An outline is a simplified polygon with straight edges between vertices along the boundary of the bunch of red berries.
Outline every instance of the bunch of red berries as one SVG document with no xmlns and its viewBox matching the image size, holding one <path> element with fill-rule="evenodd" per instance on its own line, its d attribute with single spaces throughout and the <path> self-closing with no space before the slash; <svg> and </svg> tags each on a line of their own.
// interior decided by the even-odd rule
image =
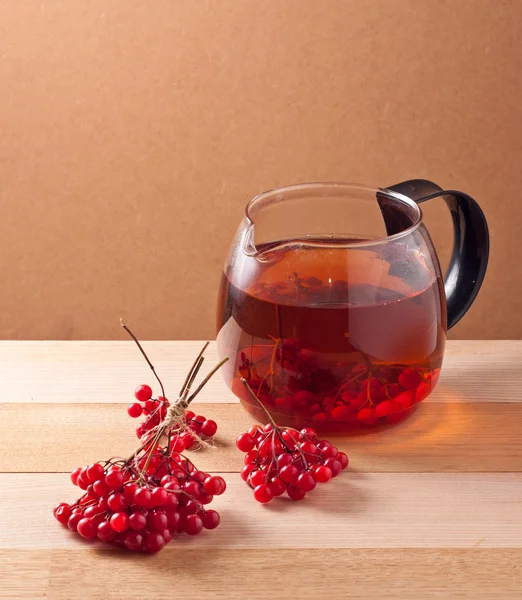
<svg viewBox="0 0 522 600">
<path fill-rule="evenodd" d="M 320 483 L 326 483 L 349 465 L 348 456 L 327 440 L 319 440 L 315 431 L 310 428 L 305 428 L 300 431 L 276 426 L 269 423 L 263 428 L 257 425 L 253 426 L 245 433 L 240 434 L 236 441 L 237 448 L 246 454 L 244 460 L 245 465 L 241 472 L 241 477 L 253 490 L 255 499 L 262 504 L 286 493 L 289 498 L 296 501 L 302 499 Z"/>
<path fill-rule="evenodd" d="M 237 438 L 236 445 L 240 451 L 246 453 L 241 476 L 254 491 L 254 498 L 261 503 L 266 503 L 286 492 L 287 496 L 294 501 L 301 500 L 320 483 L 325 483 L 348 467 L 349 461 L 348 456 L 327 440 L 319 440 L 316 432 L 310 428 L 304 428 L 300 431 L 290 428 L 278 426 L 271 417 L 245 380 L 243 378 L 243 383 L 252 397 L 263 410 L 270 422 L 263 428 L 255 424 L 245 433 L 240 434 Z"/>
<path fill-rule="evenodd" d="M 135 456 L 126 461 L 95 463 L 87 467 L 75 469 L 71 475 L 72 482 L 86 492 L 73 504 L 59 503 L 52 512 L 58 521 L 84 538 L 97 538 L 132 551 L 159 552 L 178 532 L 196 536 L 204 529 L 214 529 L 219 525 L 220 519 L 218 512 L 204 508 L 212 501 L 214 495 L 220 495 L 226 490 L 226 484 L 223 478 L 198 471 L 191 461 L 165 448 L 157 447 L 151 452 Z"/>
<path fill-rule="evenodd" d="M 123 327 L 137 344 L 159 383 L 163 395 L 153 400 L 150 386 L 140 386 L 135 393 L 137 400 L 144 404 L 131 404 L 127 412 L 134 418 L 146 413 L 143 435 L 139 433 L 140 447 L 126 460 L 111 460 L 76 469 L 71 474 L 72 482 L 86 492 L 73 504 L 60 503 L 53 510 L 54 517 L 61 523 L 84 538 L 96 538 L 132 551 L 157 552 L 178 533 L 197 535 L 204 529 L 215 529 L 221 520 L 217 511 L 205 509 L 215 496 L 223 493 L 227 487 L 224 479 L 198 470 L 181 452 L 203 436 L 209 437 L 215 434 L 217 426 L 214 422 L 195 415 L 186 408 L 226 359 L 220 362 L 203 380 L 191 395 L 191 387 L 203 363 L 203 354 L 208 344 L 204 346 L 188 374 L 176 402 L 171 405 L 165 397 L 163 385 L 141 345 L 132 332 L 122 323 Z"/>
<path fill-rule="evenodd" d="M 135 391 L 135 398 L 139 401 L 129 405 L 127 411 L 130 417 L 135 418 L 145 415 L 146 419 L 136 428 L 136 435 L 140 439 L 153 429 L 159 426 L 161 422 L 165 419 L 170 403 L 164 396 L 158 396 L 155 400 L 153 397 L 153 392 L 150 386 L 146 385 L 140 385 Z M 198 438 L 211 439 L 217 431 L 217 425 L 215 421 L 211 420 L 187 410 L 184 415 L 185 430 L 172 440 L 176 447 L 176 452 L 181 452 L 192 447 Z"/>
</svg>

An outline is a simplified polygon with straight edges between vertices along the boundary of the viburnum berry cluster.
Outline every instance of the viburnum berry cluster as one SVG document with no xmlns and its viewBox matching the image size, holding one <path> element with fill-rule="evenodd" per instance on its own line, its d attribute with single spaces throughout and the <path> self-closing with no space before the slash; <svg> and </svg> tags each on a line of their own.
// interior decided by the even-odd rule
<svg viewBox="0 0 522 600">
<path fill-rule="evenodd" d="M 152 429 L 158 426 L 166 418 L 170 402 L 164 396 L 152 397 L 153 392 L 150 386 L 146 385 L 140 385 L 135 391 L 135 398 L 139 401 L 129 405 L 127 411 L 130 417 L 134 418 L 138 418 L 143 415 L 147 418 L 137 427 L 136 432 L 138 438 L 142 438 Z M 186 424 L 186 430 L 177 436 L 173 438 L 172 442 L 176 445 L 176 451 L 181 452 L 192 447 L 198 438 L 209 439 L 213 437 L 217 431 L 218 427 L 215 421 L 196 414 L 192 411 L 186 410 L 184 415 L 184 419 Z"/>
<path fill-rule="evenodd" d="M 204 379 L 191 395 L 190 390 L 203 362 L 204 347 L 192 367 L 183 385 L 177 401 L 171 404 L 166 400 L 163 386 L 144 350 L 132 332 L 122 323 L 125 329 L 134 340 L 147 361 L 160 385 L 163 396 L 153 402 L 160 402 L 152 411 L 145 405 L 152 400 L 152 390 L 147 386 L 140 386 L 136 392 L 137 399 L 144 403 L 149 415 L 161 414 L 157 423 L 148 427 L 142 436 L 137 450 L 127 459 L 112 459 L 76 469 L 71 474 L 71 481 L 85 492 L 73 503 L 59 503 L 52 512 L 58 521 L 84 538 L 94 538 L 134 551 L 157 552 L 177 534 L 197 535 L 204 529 L 214 529 L 219 525 L 220 517 L 216 511 L 207 508 L 214 496 L 222 494 L 226 488 L 226 481 L 221 477 L 211 475 L 197 469 L 193 462 L 180 453 L 187 448 L 186 440 L 202 442 L 200 435 L 211 438 L 209 432 L 215 433 L 217 426 L 207 425 L 215 422 L 204 419 L 205 427 L 189 428 L 191 423 L 201 419 L 185 409 L 227 359 L 221 361 Z"/>
<path fill-rule="evenodd" d="M 263 428 L 258 425 L 253 426 L 237 437 L 236 444 L 239 450 L 245 453 L 244 464 L 240 477 L 253 489 L 254 498 L 261 503 L 268 503 L 275 497 L 285 494 L 294 501 L 301 500 L 320 483 L 325 483 L 348 467 L 349 461 L 348 456 L 327 440 L 319 440 L 316 431 L 310 428 L 304 428 L 300 431 L 291 428 L 278 426 L 249 387 L 247 381 L 242 380 L 249 393 L 262 409 L 270 422 Z"/>
</svg>

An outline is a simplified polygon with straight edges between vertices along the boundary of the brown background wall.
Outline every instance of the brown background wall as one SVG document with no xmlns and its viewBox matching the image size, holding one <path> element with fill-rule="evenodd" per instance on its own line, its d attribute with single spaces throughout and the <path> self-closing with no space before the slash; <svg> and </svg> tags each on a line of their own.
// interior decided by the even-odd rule
<svg viewBox="0 0 522 600">
<path fill-rule="evenodd" d="M 516 338 L 522 336 L 521 204 L 519 194 L 522 187 L 522 46 L 520 30 L 522 3 L 518 0 L 266 0 L 128 0 L 124 2 L 65 0 L 4 0 L 0 7 L 0 338 L 120 338 L 117 317 L 123 314 L 142 338 L 213 338 L 216 290 L 222 263 L 245 202 L 258 192 L 278 185 L 313 180 L 342 180 L 384 185 L 412 177 L 429 177 L 447 188 L 460 188 L 479 199 L 491 223 L 492 250 L 489 274 L 478 301 L 451 335 L 464 338 Z M 426 215 L 440 248 L 450 223 L 443 206 L 429 206 Z"/>
</svg>

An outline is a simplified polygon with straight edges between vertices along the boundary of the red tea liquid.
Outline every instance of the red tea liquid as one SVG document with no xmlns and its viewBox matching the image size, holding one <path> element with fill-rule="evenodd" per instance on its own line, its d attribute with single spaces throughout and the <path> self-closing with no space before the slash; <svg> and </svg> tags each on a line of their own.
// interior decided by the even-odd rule
<svg viewBox="0 0 522 600">
<path fill-rule="evenodd" d="M 442 298 L 442 283 L 419 262 L 405 261 L 399 256 L 386 257 L 371 249 L 359 251 L 323 248 L 304 249 L 298 245 L 278 250 L 264 262 L 255 261 L 246 271 L 252 280 L 240 287 L 225 274 L 222 280 L 218 313 L 218 343 L 221 356 L 229 356 L 230 360 L 224 371 L 228 385 L 252 414 L 263 421 L 263 413 L 246 392 L 240 378 L 245 378 L 258 397 L 279 424 L 297 427 L 310 426 L 320 430 L 360 432 L 398 423 L 414 411 L 418 403 L 428 395 L 437 381 L 443 355 L 446 324 Z"/>
</svg>

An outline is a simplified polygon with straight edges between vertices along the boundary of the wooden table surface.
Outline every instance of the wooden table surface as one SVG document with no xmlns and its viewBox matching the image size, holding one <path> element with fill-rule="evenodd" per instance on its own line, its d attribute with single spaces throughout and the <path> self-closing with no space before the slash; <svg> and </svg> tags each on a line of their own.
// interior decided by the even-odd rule
<svg viewBox="0 0 522 600">
<path fill-rule="evenodd" d="M 197 401 L 200 413 L 219 422 L 218 446 L 193 456 L 198 467 L 224 475 L 229 489 L 212 503 L 222 516 L 220 528 L 193 538 L 175 538 L 159 555 L 150 556 L 125 554 L 98 543 L 85 542 L 56 523 L 51 512 L 54 503 L 76 499 L 78 490 L 70 484 L 68 471 L 96 460 L 129 453 L 135 447 L 134 422 L 125 413 L 136 385 L 155 381 L 132 342 L 0 342 L 0 534 L 0 598 L 105 599 L 222 598 L 226 599 L 281 598 L 470 598 L 521 599 L 522 589 L 522 341 L 449 342 L 439 387 L 408 422 L 385 433 L 338 440 L 351 459 L 351 467 L 340 477 L 312 493 L 304 502 L 276 501 L 265 507 L 257 504 L 238 474 L 243 462 L 233 440 L 252 422 L 217 375 Z M 168 390 L 177 390 L 201 344 L 192 342 L 148 342 L 144 344 Z M 207 353 L 209 365 L 217 359 L 214 343 Z"/>
</svg>

